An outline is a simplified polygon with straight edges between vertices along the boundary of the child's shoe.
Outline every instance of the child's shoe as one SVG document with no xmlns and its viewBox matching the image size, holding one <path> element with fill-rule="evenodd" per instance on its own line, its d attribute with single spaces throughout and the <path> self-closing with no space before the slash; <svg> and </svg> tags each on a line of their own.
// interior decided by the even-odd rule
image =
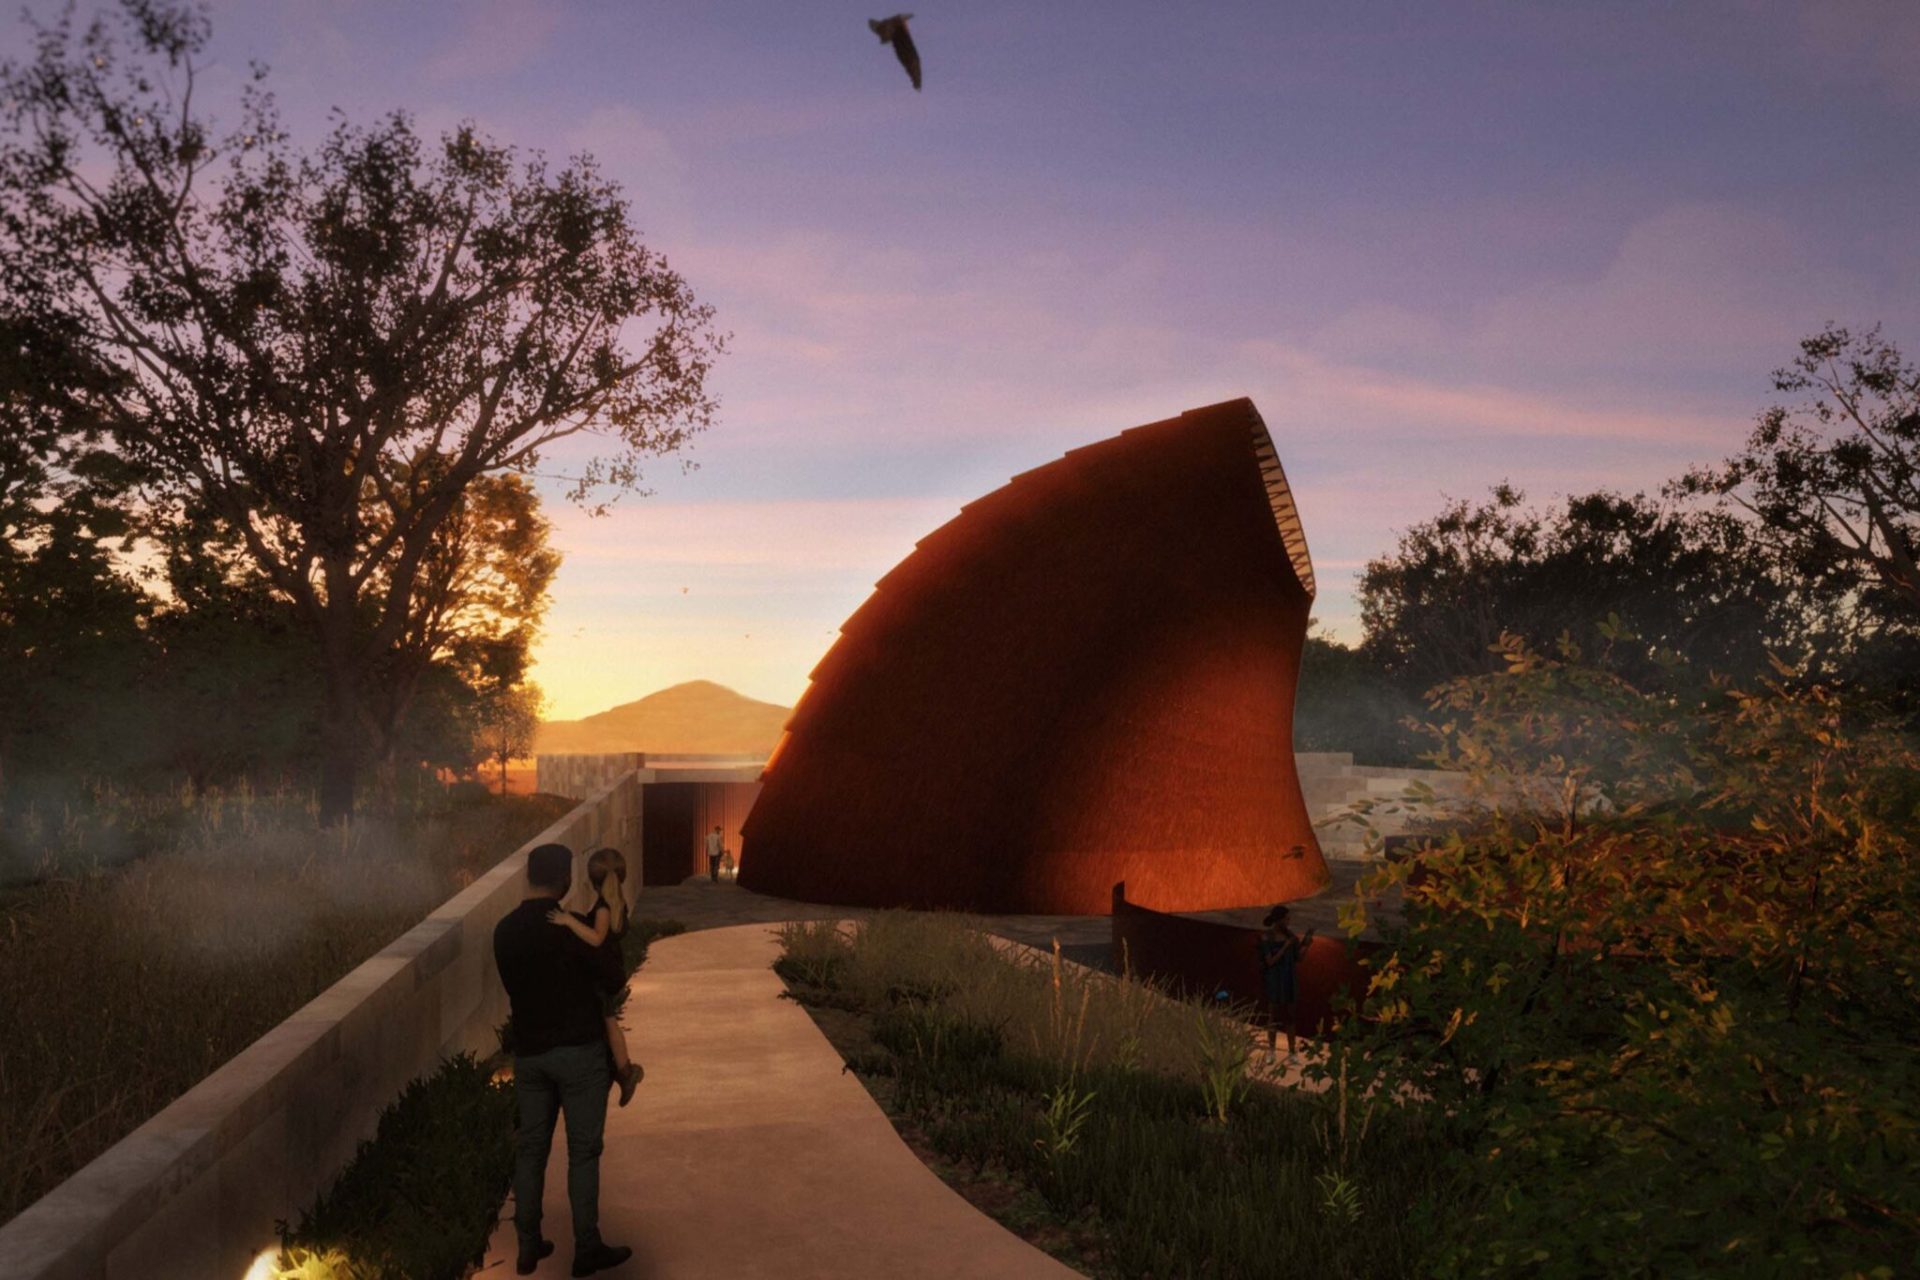
<svg viewBox="0 0 1920 1280">
<path fill-rule="evenodd" d="M 627 1068 L 616 1076 L 620 1091 L 617 1104 L 623 1108 L 629 1103 L 637 1087 L 644 1075 L 644 1069 L 638 1062 L 630 1063 Z"/>
</svg>

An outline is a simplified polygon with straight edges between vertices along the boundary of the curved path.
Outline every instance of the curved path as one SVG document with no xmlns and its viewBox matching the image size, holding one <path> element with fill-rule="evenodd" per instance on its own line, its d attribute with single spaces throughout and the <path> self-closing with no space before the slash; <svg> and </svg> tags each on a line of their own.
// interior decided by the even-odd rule
<svg viewBox="0 0 1920 1280">
<path fill-rule="evenodd" d="M 806 1280 L 845 1277 L 1066 1280 L 1079 1275 L 985 1217 L 938 1179 L 901 1141 L 892 1125 L 800 1006 L 779 998 L 783 985 L 770 967 L 778 951 L 774 926 L 744 923 L 657 940 L 633 981 L 627 1016 L 629 1041 L 647 1076 L 628 1109 L 610 1108 L 602 1167 L 602 1231 L 610 1242 L 634 1247 L 633 1260 L 603 1275 L 620 1280 L 758 1280 Z M 559 1130 L 546 1181 L 545 1234 L 559 1245 L 536 1275 L 568 1276 L 571 1250 L 565 1190 L 564 1132 Z M 508 1202 L 480 1276 L 512 1276 L 515 1244 Z"/>
</svg>

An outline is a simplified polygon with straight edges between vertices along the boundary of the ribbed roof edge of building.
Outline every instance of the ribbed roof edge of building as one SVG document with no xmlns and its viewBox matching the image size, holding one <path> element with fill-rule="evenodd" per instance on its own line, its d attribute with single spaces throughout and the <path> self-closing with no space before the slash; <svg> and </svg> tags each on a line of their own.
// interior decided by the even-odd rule
<svg viewBox="0 0 1920 1280">
<path fill-rule="evenodd" d="M 1255 457 L 1260 467 L 1277 528 L 1299 581 L 1311 600 L 1317 595 L 1315 575 L 1300 515 L 1269 429 L 1250 398 L 1238 402 L 1243 405 L 1250 422 Z"/>
</svg>

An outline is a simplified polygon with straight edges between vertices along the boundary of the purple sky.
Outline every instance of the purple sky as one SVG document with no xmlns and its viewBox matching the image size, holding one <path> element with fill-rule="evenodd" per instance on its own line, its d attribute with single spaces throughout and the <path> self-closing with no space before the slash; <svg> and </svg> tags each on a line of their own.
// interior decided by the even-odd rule
<svg viewBox="0 0 1920 1280">
<path fill-rule="evenodd" d="M 1297 496 L 1322 587 L 1317 614 L 1337 635 L 1355 639 L 1354 573 L 1404 526 L 1506 478 L 1540 499 L 1602 485 L 1641 490 L 1735 447 L 1797 339 L 1829 320 L 1884 329 L 1911 352 L 1920 336 L 1920 7 L 1893 3 L 1481 4 L 920 4 L 913 22 L 927 77 L 920 95 L 864 25 L 883 11 L 840 4 L 218 0 L 213 95 L 253 56 L 266 61 L 296 137 L 314 137 L 332 105 L 359 117 L 405 106 L 431 131 L 469 117 L 500 139 L 559 155 L 588 149 L 630 190 L 636 221 L 736 336 L 717 378 L 723 420 L 696 448 L 697 472 L 658 467 L 654 494 L 596 522 L 555 505 L 563 568 L 537 673 L 559 715 L 580 715 L 694 676 L 787 702 L 870 584 L 964 502 L 1076 445 L 1200 404 L 1251 394 L 1269 422 Z"/>
</svg>

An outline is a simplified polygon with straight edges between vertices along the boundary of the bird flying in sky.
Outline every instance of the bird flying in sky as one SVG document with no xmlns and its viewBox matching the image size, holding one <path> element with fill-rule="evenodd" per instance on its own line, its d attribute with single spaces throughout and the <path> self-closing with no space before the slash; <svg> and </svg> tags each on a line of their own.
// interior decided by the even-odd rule
<svg viewBox="0 0 1920 1280">
<path fill-rule="evenodd" d="M 868 25 L 881 41 L 892 45 L 898 59 L 907 72 L 916 91 L 921 90 L 922 76 L 920 59 L 907 25 L 913 14 L 903 13 L 879 20 L 869 20 Z"/>
</svg>

